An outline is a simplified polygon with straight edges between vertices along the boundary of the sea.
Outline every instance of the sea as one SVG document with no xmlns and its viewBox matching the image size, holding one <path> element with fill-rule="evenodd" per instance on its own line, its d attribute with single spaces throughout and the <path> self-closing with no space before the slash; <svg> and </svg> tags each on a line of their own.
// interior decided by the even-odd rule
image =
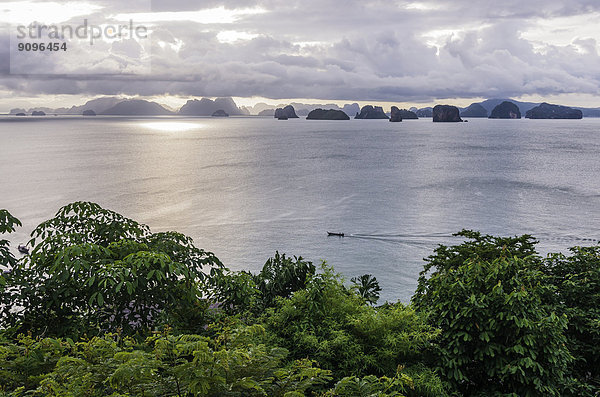
<svg viewBox="0 0 600 397">
<path fill-rule="evenodd" d="M 258 271 L 276 251 L 318 263 L 326 261 L 349 282 L 352 277 L 368 273 L 376 277 L 382 288 L 380 301 L 410 301 L 427 256 L 440 244 L 458 244 L 463 240 L 452 235 L 464 228 L 501 236 L 530 234 L 537 238 L 539 253 L 567 252 L 570 246 L 596 244 L 600 238 L 600 119 L 566 120 L 506 120 L 468 119 L 469 123 L 433 123 L 431 119 L 407 120 L 397 124 L 381 120 L 322 121 L 300 119 L 280 120 L 256 117 L 204 118 L 159 117 L 18 117 L 0 116 L 0 205 L 22 221 L 24 225 L 8 237 L 14 246 L 25 241 L 36 225 L 52 217 L 61 206 L 77 200 L 92 201 L 150 226 L 153 231 L 175 230 L 191 236 L 198 247 L 214 253 L 229 269 Z M 344 233 L 344 237 L 328 236 L 327 232 Z"/>
</svg>

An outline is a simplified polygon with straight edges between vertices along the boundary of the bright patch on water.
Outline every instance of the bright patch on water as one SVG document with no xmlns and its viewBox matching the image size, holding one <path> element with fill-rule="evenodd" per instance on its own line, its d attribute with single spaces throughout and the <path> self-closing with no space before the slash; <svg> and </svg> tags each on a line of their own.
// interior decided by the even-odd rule
<svg viewBox="0 0 600 397">
<path fill-rule="evenodd" d="M 181 132 L 204 128 L 203 125 L 199 123 L 183 122 L 166 122 L 158 121 L 156 122 L 149 122 L 140 124 L 141 127 L 158 131 L 171 132 Z"/>
</svg>

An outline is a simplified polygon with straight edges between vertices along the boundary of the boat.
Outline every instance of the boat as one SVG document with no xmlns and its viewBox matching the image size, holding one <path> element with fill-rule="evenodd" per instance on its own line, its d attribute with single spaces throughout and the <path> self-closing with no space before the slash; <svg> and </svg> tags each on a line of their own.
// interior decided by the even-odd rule
<svg viewBox="0 0 600 397">
<path fill-rule="evenodd" d="M 18 251 L 23 254 L 29 254 L 29 250 L 26 246 L 22 245 L 19 245 L 18 247 Z"/>
<path fill-rule="evenodd" d="M 333 236 L 344 237 L 344 233 L 337 233 L 331 232 L 327 232 L 328 236 Z"/>
</svg>

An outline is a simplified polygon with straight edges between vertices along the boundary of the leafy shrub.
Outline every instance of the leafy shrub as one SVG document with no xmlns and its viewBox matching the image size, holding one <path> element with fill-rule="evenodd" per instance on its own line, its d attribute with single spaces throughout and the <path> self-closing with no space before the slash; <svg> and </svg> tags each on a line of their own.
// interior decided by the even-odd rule
<svg viewBox="0 0 600 397">
<path fill-rule="evenodd" d="M 10 250 L 10 244 L 8 240 L 0 239 L 0 269 L 10 269 L 16 265 L 17 259 L 12 254 Z M 0 235 L 14 232 L 18 226 L 22 226 L 21 222 L 4 209 L 0 209 Z M 0 275 L 0 287 L 4 285 L 4 279 L 2 275 Z"/>
<path fill-rule="evenodd" d="M 74 346 L 74 342 L 70 339 L 64 340 L 59 340 L 48 338 L 33 338 L 29 335 L 20 334 L 14 342 L 6 340 L 0 340 L 0 390 L 4 389 L 13 390 L 20 388 L 27 389 L 35 388 L 44 375 L 48 372 L 52 371 L 56 364 L 63 355 L 68 355 Z"/>
<path fill-rule="evenodd" d="M 588 386 L 587 391 L 583 390 L 576 391 L 576 395 L 596 395 L 600 394 L 600 246 L 592 247 L 575 247 L 570 249 L 572 255 L 568 256 L 561 254 L 551 254 L 544 262 L 544 270 L 549 278 L 549 282 L 555 287 L 554 293 L 549 295 L 551 302 L 557 313 L 565 314 L 569 320 L 567 331 L 568 346 L 575 358 L 573 365 L 573 375 Z"/>
<path fill-rule="evenodd" d="M 375 277 L 369 274 L 366 274 L 359 277 L 355 277 L 351 279 L 358 294 L 368 303 L 373 305 L 377 303 L 381 289 L 380 285 Z"/>
<path fill-rule="evenodd" d="M 538 258 L 535 248 L 536 241 L 531 235 L 525 235 L 513 237 L 500 237 L 488 235 L 482 235 L 481 233 L 466 229 L 452 235 L 459 237 L 464 237 L 466 240 L 462 243 L 457 245 L 451 246 L 440 245 L 434 250 L 434 254 L 426 258 L 426 264 L 420 274 L 419 281 L 416 292 L 412 298 L 413 302 L 419 302 L 425 294 L 424 288 L 427 286 L 427 276 L 431 270 L 441 273 L 460 267 L 468 260 L 492 261 L 500 257 L 507 257 L 528 258 L 532 261 Z"/>
<path fill-rule="evenodd" d="M 92 203 L 76 202 L 61 208 L 54 218 L 39 225 L 32 234 L 31 244 L 34 248 L 31 255 L 16 263 L 6 278 L 7 286 L 0 298 L 3 322 L 18 329 L 47 335 L 76 337 L 85 332 L 93 334 L 121 330 L 127 333 L 144 332 L 164 322 L 183 322 L 180 313 L 189 314 L 188 320 L 197 319 L 205 309 L 199 298 L 202 293 L 199 283 L 206 278 L 201 269 L 205 266 L 222 266 L 215 256 L 195 247 L 189 237 L 173 232 L 151 234 L 148 227 Z"/>
<path fill-rule="evenodd" d="M 261 294 L 262 305 L 261 309 L 273 306 L 277 297 L 288 298 L 294 292 L 305 288 L 308 281 L 315 273 L 316 268 L 310 261 L 306 261 L 301 257 L 288 258 L 285 254 L 280 255 L 277 251 L 275 256 L 267 260 L 260 273 L 254 276 L 254 280 L 257 288 Z"/>
<path fill-rule="evenodd" d="M 552 290 L 540 268 L 540 260 L 535 254 L 529 237 L 503 239 L 471 234 L 474 240 L 455 247 L 440 247 L 429 260 L 427 271 L 434 270 L 428 275 L 422 273 L 414 300 L 417 309 L 429 313 L 431 324 L 441 329 L 437 355 L 442 373 L 454 388 L 467 395 L 515 394 L 521 396 L 558 395 L 566 381 L 567 369 L 571 356 L 565 345 L 566 316 L 555 314 L 545 300 Z"/>
<path fill-rule="evenodd" d="M 276 252 L 275 256 L 267 260 L 261 271 L 257 275 L 246 271 L 233 272 L 225 268 L 215 270 L 208 281 L 211 292 L 211 297 L 221 309 L 230 314 L 249 312 L 256 314 L 262 313 L 266 308 L 274 306 L 277 298 L 287 298 L 295 291 L 305 288 L 308 279 L 315 274 L 316 269 L 312 262 L 306 261 L 301 257 L 290 258 Z"/>
<path fill-rule="evenodd" d="M 59 339 L 34 339 L 22 336 L 16 344 L 3 344 L 0 351 L 4 370 L 0 372 L 3 387 L 17 395 L 26 391 L 33 395 L 54 396 L 200 396 L 283 396 L 292 391 L 301 395 L 310 390 L 321 386 L 330 380 L 329 372 L 319 369 L 311 360 L 299 360 L 286 364 L 287 350 L 275 347 L 268 347 L 261 342 L 264 337 L 264 328 L 257 325 L 235 329 L 227 338 L 227 343 L 221 343 L 202 336 L 194 335 L 173 336 L 166 333 L 154 335 L 141 344 L 129 338 L 122 339 L 117 335 L 107 335 L 76 343 Z"/>
<path fill-rule="evenodd" d="M 446 396 L 447 394 L 443 387 L 439 378 L 431 371 L 418 368 L 418 372 L 414 377 L 405 371 L 403 367 L 399 366 L 394 377 L 383 376 L 379 378 L 373 375 L 368 375 L 361 378 L 354 376 L 345 377 L 336 383 L 334 387 L 325 393 L 324 396 L 347 397 L 392 397 L 415 396 Z"/>
<path fill-rule="evenodd" d="M 324 264 L 321 272 L 309 279 L 305 289 L 297 291 L 288 299 L 280 300 L 278 307 L 269 310 L 264 317 L 267 329 L 273 336 L 273 343 L 288 348 L 293 358 L 308 357 L 317 361 L 326 369 L 332 370 L 335 377 L 339 379 L 350 374 L 357 376 L 376 375 L 395 376 L 398 365 L 417 365 L 422 359 L 423 354 L 437 334 L 414 310 L 401 304 L 391 305 L 375 308 L 365 305 L 364 300 L 351 290 L 345 288 L 341 279 L 331 268 Z M 443 390 L 436 389 L 431 395 L 443 396 Z"/>
<path fill-rule="evenodd" d="M 238 314 L 247 311 L 254 310 L 261 298 L 252 274 L 245 271 L 231 271 L 225 268 L 215 270 L 207 281 L 209 297 L 213 303 L 214 308 L 224 312 L 228 315 Z"/>
<path fill-rule="evenodd" d="M 403 396 L 405 391 L 414 388 L 412 379 L 401 371 L 400 367 L 395 377 L 391 378 L 385 377 L 378 378 L 372 375 L 365 376 L 364 378 L 352 377 L 346 377 L 339 381 L 331 391 L 326 394 L 326 396 L 348 397 L 367 397 L 376 396 L 380 397 Z"/>
</svg>

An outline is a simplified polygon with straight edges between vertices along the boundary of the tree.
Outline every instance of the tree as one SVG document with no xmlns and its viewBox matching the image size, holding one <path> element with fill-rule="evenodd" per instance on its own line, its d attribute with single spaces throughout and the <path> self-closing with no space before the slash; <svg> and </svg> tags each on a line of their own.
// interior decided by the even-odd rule
<svg viewBox="0 0 600 397">
<path fill-rule="evenodd" d="M 379 298 L 379 293 L 381 289 L 377 280 L 375 277 L 369 274 L 366 274 L 359 277 L 355 277 L 351 279 L 352 282 L 355 286 L 359 295 L 367 302 L 372 305 L 376 304 Z"/>
<path fill-rule="evenodd" d="M 22 226 L 21 222 L 18 219 L 11 215 L 9 211 L 5 209 L 0 209 L 0 235 L 14 232 L 16 228 Z M 0 239 L 0 269 L 10 269 L 16 265 L 17 259 L 12 254 L 10 250 L 10 242 L 4 239 Z M 0 275 L 0 283 L 3 280 Z"/>
<path fill-rule="evenodd" d="M 591 247 L 574 247 L 570 249 L 572 255 L 556 254 L 551 254 L 544 260 L 544 271 L 549 278 L 549 282 L 556 288 L 548 297 L 556 312 L 567 316 L 569 320 L 567 332 L 568 346 L 575 358 L 573 365 L 573 374 L 583 385 L 585 390 L 578 390 L 573 394 L 580 395 L 598 395 L 600 391 L 600 245 Z"/>
<path fill-rule="evenodd" d="M 292 358 L 309 358 L 317 361 L 325 369 L 331 370 L 335 378 L 339 379 L 350 374 L 357 376 L 375 375 L 395 377 L 398 365 L 404 365 L 414 378 L 425 382 L 415 382 L 414 395 L 444 396 L 445 392 L 436 376 L 427 377 L 421 376 L 427 370 L 420 367 L 426 352 L 438 333 L 435 329 L 427 325 L 424 319 L 411 308 L 401 304 L 387 305 L 377 308 L 366 305 L 364 300 L 353 291 L 345 287 L 341 278 L 327 265 L 323 264 L 320 272 L 309 278 L 306 287 L 293 293 L 289 299 L 279 300 L 276 306 L 266 311 L 263 317 L 268 333 L 273 336 L 272 343 L 289 349 Z"/>
<path fill-rule="evenodd" d="M 30 244 L 34 247 L 30 255 L 17 263 L 6 278 L 7 286 L 0 297 L 3 325 L 15 327 L 21 331 L 29 331 L 35 334 L 76 336 L 85 333 L 98 333 L 112 331 L 145 332 L 167 322 L 181 322 L 181 315 L 188 316 L 188 320 L 201 316 L 204 310 L 204 302 L 199 299 L 202 293 L 200 284 L 206 277 L 202 270 L 205 266 L 223 266 L 214 255 L 195 247 L 190 238 L 176 232 L 151 233 L 149 228 L 119 214 L 88 202 L 75 202 L 60 209 L 55 217 L 39 225 L 33 232 Z"/>
<path fill-rule="evenodd" d="M 520 396 L 559 395 L 568 375 L 567 367 L 572 358 L 566 346 L 565 330 L 567 325 L 567 316 L 554 313 L 546 300 L 552 289 L 542 271 L 540 258 L 536 255 L 530 237 L 498 238 L 464 231 L 463 235 L 472 239 L 458 246 L 438 248 L 421 275 L 418 288 L 413 301 L 417 310 L 428 313 L 431 325 L 441 328 L 437 351 L 438 364 L 447 381 L 457 390 L 466 395 L 516 394 Z"/>
<path fill-rule="evenodd" d="M 269 307 L 273 306 L 276 297 L 288 298 L 294 292 L 305 288 L 308 281 L 315 273 L 316 268 L 310 261 L 306 261 L 301 257 L 289 258 L 284 254 L 280 255 L 277 251 L 275 256 L 268 259 L 260 272 L 254 278 L 257 288 L 261 292 L 263 308 Z"/>
<path fill-rule="evenodd" d="M 424 294 L 423 288 L 427 287 L 427 276 L 432 269 L 439 273 L 446 272 L 461 266 L 469 259 L 475 259 L 483 261 L 491 261 L 499 257 L 507 257 L 528 258 L 531 260 L 542 260 L 537 255 L 535 248 L 536 241 L 531 235 L 526 235 L 511 237 L 500 237 L 488 235 L 483 235 L 479 232 L 464 229 L 457 233 L 453 234 L 453 236 L 466 238 L 462 244 L 451 246 L 440 245 L 434 250 L 434 254 L 426 258 L 426 263 L 420 274 L 419 281 L 413 300 L 418 302 Z"/>
<path fill-rule="evenodd" d="M 212 273 L 208 283 L 211 288 L 211 296 L 223 310 L 229 313 L 238 313 L 249 311 L 255 314 L 262 313 L 266 308 L 274 306 L 277 298 L 288 298 L 294 292 L 305 288 L 308 281 L 315 273 L 316 268 L 310 261 L 306 261 L 301 257 L 290 258 L 276 252 L 274 257 L 268 259 L 259 274 L 252 274 L 246 271 L 233 272 L 226 268 L 218 269 Z"/>
</svg>

